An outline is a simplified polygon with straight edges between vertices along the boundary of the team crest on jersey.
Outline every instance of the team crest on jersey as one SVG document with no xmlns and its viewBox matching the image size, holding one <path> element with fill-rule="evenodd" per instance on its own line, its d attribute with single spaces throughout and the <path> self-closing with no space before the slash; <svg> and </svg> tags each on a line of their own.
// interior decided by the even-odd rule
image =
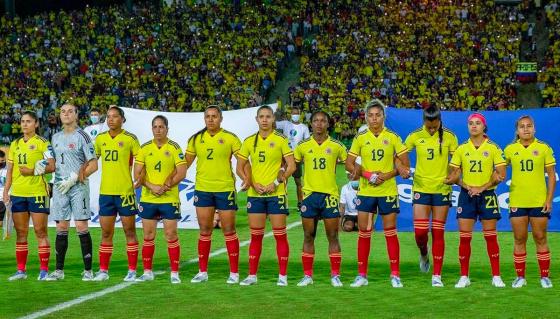
<svg viewBox="0 0 560 319">
<path fill-rule="evenodd" d="M 390 142 L 386 139 L 384 139 L 383 142 L 384 145 L 388 145 L 389 143 Z"/>
<path fill-rule="evenodd" d="M 122 148 L 124 145 L 124 144 L 121 140 L 118 144 L 118 147 Z"/>
<path fill-rule="evenodd" d="M 332 149 L 330 148 L 328 148 L 325 150 L 326 154 L 332 154 Z"/>
<path fill-rule="evenodd" d="M 218 142 L 220 144 L 224 144 L 224 140 L 223 139 L 219 139 Z"/>
<path fill-rule="evenodd" d="M 249 209 L 253 206 L 252 205 L 251 202 L 247 202 L 247 206 L 246 204 L 248 210 Z"/>
<path fill-rule="evenodd" d="M 194 201 L 195 203 L 198 202 L 198 196 L 195 195 L 194 197 Z"/>
<path fill-rule="evenodd" d="M 170 157 L 170 155 L 171 155 L 169 151 L 165 151 L 164 154 L 166 157 Z"/>
<path fill-rule="evenodd" d="M 531 153 L 535 156 L 538 156 L 539 155 L 539 151 L 537 150 L 535 150 Z"/>
<path fill-rule="evenodd" d="M 143 205 L 142 207 L 139 203 L 138 207 L 138 211 L 140 212 L 143 212 Z"/>
<path fill-rule="evenodd" d="M 514 213 L 518 211 L 518 208 L 516 207 L 511 207 L 510 210 L 513 214 Z"/>
<path fill-rule="evenodd" d="M 35 150 L 36 148 L 37 147 L 33 144 L 32 144 L 30 145 L 29 146 L 29 150 Z"/>
<path fill-rule="evenodd" d="M 270 142 L 269 146 L 270 148 L 274 148 L 275 147 L 275 143 L 274 142 Z"/>
<path fill-rule="evenodd" d="M 181 160 L 185 159 L 184 158 L 184 154 L 181 152 L 182 153 L 178 153 L 180 154 L 178 155 Z"/>
<path fill-rule="evenodd" d="M 361 200 L 358 198 L 356 198 L 355 203 L 357 206 L 361 204 Z"/>
<path fill-rule="evenodd" d="M 457 207 L 457 212 L 458 214 L 462 213 L 462 207 L 458 206 L 460 207 Z"/>
<path fill-rule="evenodd" d="M 300 209 L 302 213 L 306 212 L 307 208 L 306 205 L 302 205 Z"/>
<path fill-rule="evenodd" d="M 420 200 L 421 195 L 420 194 L 416 192 L 414 195 L 414 199 L 418 200 L 419 198 Z"/>
<path fill-rule="evenodd" d="M 488 151 L 484 151 L 482 155 L 485 157 L 488 157 L 489 156 L 489 152 Z"/>
<path fill-rule="evenodd" d="M 68 145 L 68 148 L 72 150 L 75 149 L 75 144 L 72 143 Z"/>
</svg>

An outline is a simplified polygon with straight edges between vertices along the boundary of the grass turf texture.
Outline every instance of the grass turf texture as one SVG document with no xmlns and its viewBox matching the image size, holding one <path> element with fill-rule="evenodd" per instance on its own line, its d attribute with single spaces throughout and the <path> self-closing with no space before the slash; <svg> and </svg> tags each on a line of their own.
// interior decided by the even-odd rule
<svg viewBox="0 0 560 319">
<path fill-rule="evenodd" d="M 401 289 L 392 289 L 389 280 L 389 267 L 383 233 L 376 232 L 373 237 L 370 261 L 369 286 L 356 289 L 348 287 L 357 272 L 356 247 L 358 233 L 340 233 L 343 256 L 341 274 L 344 288 L 330 287 L 330 268 L 324 231 L 320 223 L 316 244 L 314 286 L 300 288 L 295 285 L 303 275 L 300 257 L 303 234 L 300 226 L 288 231 L 291 253 L 288 271 L 289 287 L 276 287 L 277 264 L 273 237 L 264 239 L 257 286 L 246 287 L 225 285 L 229 270 L 226 253 L 209 259 L 209 282 L 202 284 L 190 284 L 190 280 L 197 271 L 197 263 L 185 265 L 181 270 L 182 285 L 170 285 L 169 280 L 167 250 L 162 231 L 157 234 L 154 270 L 167 270 L 152 282 L 134 284 L 124 289 L 51 314 L 46 318 L 132 318 L 147 317 L 180 318 L 222 317 L 227 318 L 331 318 L 345 316 L 358 318 L 381 317 L 433 318 L 454 316 L 471 317 L 523 318 L 528 317 L 554 318 L 560 316 L 560 311 L 555 302 L 560 296 L 557 286 L 546 290 L 540 287 L 534 245 L 530 239 L 528 245 L 527 275 L 528 285 L 521 289 L 511 289 L 510 285 L 515 276 L 512 253 L 513 238 L 510 232 L 500 232 L 502 277 L 508 286 L 504 289 L 493 288 L 490 283 L 491 273 L 484 240 L 481 233 L 474 233 L 471 263 L 471 287 L 461 290 L 453 287 L 459 276 L 458 249 L 458 232 L 446 232 L 446 254 L 443 272 L 444 288 L 431 288 L 431 274 L 419 273 L 418 254 L 413 233 L 402 231 L 399 235 L 401 247 L 401 277 L 405 287 Z M 28 277 L 26 281 L 8 282 L 6 278 L 15 271 L 14 240 L 0 242 L 0 318 L 14 318 L 35 312 L 121 283 L 127 269 L 124 235 L 118 228 L 115 237 L 115 248 L 111 264 L 109 282 L 82 282 L 80 274 L 83 268 L 78 239 L 75 232 L 71 230 L 65 270 L 66 280 L 58 282 L 37 282 L 38 266 L 36 242 L 31 232 L 29 238 L 30 251 L 28 265 Z M 197 231 L 181 230 L 182 263 L 197 256 Z M 549 238 L 553 258 L 551 271 L 553 283 L 560 286 L 560 281 L 555 281 L 557 265 L 556 253 L 560 248 L 560 234 L 550 233 Z M 239 210 L 237 225 L 240 241 L 249 240 L 249 233 L 245 209 Z M 247 274 L 248 245 L 240 249 L 240 274 L 242 280 Z M 94 270 L 98 268 L 97 250 L 100 238 L 100 229 L 92 229 L 94 244 Z M 212 251 L 224 247 L 223 236 L 219 230 L 213 235 Z M 50 229 L 52 250 L 50 267 L 54 269 L 54 245 L 55 231 Z M 299 214 L 292 209 L 288 222 L 299 221 Z M 337 175 L 340 186 L 346 181 L 340 166 Z M 239 207 L 244 207 L 246 194 L 239 194 Z M 295 193 L 292 184 L 290 189 L 291 199 Z M 139 259 L 139 273 L 143 269 Z"/>
</svg>

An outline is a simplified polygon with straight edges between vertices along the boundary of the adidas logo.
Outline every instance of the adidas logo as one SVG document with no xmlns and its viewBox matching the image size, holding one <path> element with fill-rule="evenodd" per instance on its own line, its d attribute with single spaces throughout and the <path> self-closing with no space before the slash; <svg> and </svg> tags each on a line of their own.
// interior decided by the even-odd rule
<svg viewBox="0 0 560 319">
<path fill-rule="evenodd" d="M 233 200 L 232 202 L 231 200 L 229 203 L 229 206 L 233 206 L 234 204 Z"/>
<path fill-rule="evenodd" d="M 420 144 L 424 144 L 425 142 L 425 140 L 420 140 L 419 142 Z"/>
<path fill-rule="evenodd" d="M 370 145 L 370 142 L 368 140 L 365 145 Z"/>
<path fill-rule="evenodd" d="M 284 206 L 281 206 L 280 209 L 285 209 Z"/>
<path fill-rule="evenodd" d="M 518 156 L 519 154 L 520 153 L 516 152 L 515 151 L 514 156 Z"/>
<path fill-rule="evenodd" d="M 42 205 L 40 205 L 39 208 L 44 208 L 44 206 Z"/>
<path fill-rule="evenodd" d="M 314 153 L 313 152 L 313 150 L 311 149 L 307 152 L 310 154 Z"/>
<path fill-rule="evenodd" d="M 106 143 L 103 143 L 102 146 L 106 146 Z"/>
<path fill-rule="evenodd" d="M 395 204 L 391 207 L 393 208 L 397 208 L 397 205 Z"/>
<path fill-rule="evenodd" d="M 470 156 L 470 153 L 468 152 L 464 155 L 466 156 Z"/>
</svg>

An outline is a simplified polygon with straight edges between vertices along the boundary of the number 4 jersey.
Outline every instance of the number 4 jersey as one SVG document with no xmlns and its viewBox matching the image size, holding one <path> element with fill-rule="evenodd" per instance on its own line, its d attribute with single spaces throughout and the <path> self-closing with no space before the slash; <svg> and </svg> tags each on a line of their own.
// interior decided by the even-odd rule
<svg viewBox="0 0 560 319">
<path fill-rule="evenodd" d="M 102 169 L 100 195 L 128 195 L 134 193 L 131 172 L 131 168 L 133 161 L 133 157 L 135 157 L 139 151 L 140 147 L 137 137 L 133 134 L 123 130 L 113 138 L 107 131 L 97 136 L 95 143 L 95 151 L 102 164 L 101 171 Z"/>
</svg>

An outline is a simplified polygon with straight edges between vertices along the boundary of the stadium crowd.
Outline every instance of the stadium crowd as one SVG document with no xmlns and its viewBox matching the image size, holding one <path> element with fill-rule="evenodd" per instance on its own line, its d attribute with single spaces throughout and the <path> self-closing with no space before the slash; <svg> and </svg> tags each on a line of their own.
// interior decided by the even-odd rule
<svg viewBox="0 0 560 319">
<path fill-rule="evenodd" d="M 548 107 L 560 105 L 560 93 L 557 89 L 560 84 L 560 10 L 558 1 L 550 1 L 550 3 L 545 6 L 545 10 L 547 19 L 547 23 L 549 30 L 549 46 L 546 57 L 545 64 L 539 73 L 539 82 L 544 84 L 541 91 L 543 102 L 543 106 Z"/>
</svg>

